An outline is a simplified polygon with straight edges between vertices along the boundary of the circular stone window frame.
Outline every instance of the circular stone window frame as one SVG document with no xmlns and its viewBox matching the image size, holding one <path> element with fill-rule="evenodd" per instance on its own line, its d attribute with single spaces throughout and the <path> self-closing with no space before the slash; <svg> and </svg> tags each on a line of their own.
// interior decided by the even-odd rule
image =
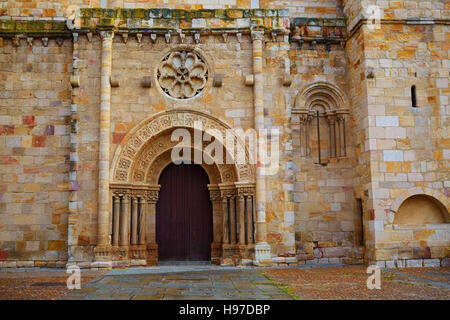
<svg viewBox="0 0 450 320">
<path fill-rule="evenodd" d="M 171 100 L 178 102 L 184 102 L 193 100 L 199 98 L 207 91 L 209 91 L 212 86 L 214 71 L 214 66 L 212 62 L 213 60 L 203 51 L 197 47 L 187 44 L 182 44 L 172 48 L 168 48 L 162 51 L 162 53 L 159 57 L 157 66 L 154 70 L 154 75 L 153 75 L 155 86 L 160 93 L 165 97 Z M 196 54 L 202 59 L 206 66 L 208 74 L 208 78 L 205 85 L 201 91 L 197 94 L 192 97 L 188 98 L 177 98 L 172 96 L 165 92 L 161 86 L 158 78 L 158 74 L 159 68 L 164 59 L 173 52 L 177 51 L 188 51 L 192 52 Z"/>
</svg>

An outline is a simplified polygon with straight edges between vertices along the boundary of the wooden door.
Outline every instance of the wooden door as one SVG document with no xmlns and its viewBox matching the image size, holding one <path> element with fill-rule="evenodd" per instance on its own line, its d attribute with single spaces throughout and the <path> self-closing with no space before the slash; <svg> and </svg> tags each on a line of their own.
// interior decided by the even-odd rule
<svg viewBox="0 0 450 320">
<path fill-rule="evenodd" d="M 207 187 L 209 180 L 208 176 L 201 166 L 185 164 L 177 165 L 171 164 L 162 172 L 159 182 L 161 188 L 158 202 L 156 206 L 156 240 L 158 245 L 159 257 L 161 261 L 167 260 L 178 261 L 186 260 L 199 261 L 206 261 L 210 260 L 210 254 L 212 238 L 212 206 L 209 197 L 209 191 Z"/>
</svg>

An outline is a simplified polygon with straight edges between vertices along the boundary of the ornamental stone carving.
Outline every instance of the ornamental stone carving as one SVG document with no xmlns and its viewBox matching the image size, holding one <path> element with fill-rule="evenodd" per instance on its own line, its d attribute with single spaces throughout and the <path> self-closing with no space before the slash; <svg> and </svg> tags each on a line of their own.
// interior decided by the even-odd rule
<svg viewBox="0 0 450 320">
<path fill-rule="evenodd" d="M 158 82 L 162 90 L 171 97 L 178 99 L 186 99 L 194 97 L 201 93 L 207 83 L 208 77 L 208 69 L 206 64 L 200 56 L 196 52 L 187 50 L 181 50 L 172 52 L 165 56 L 158 68 L 157 73 Z"/>
<path fill-rule="evenodd" d="M 157 178 L 162 168 L 170 162 L 170 152 L 173 147 L 178 144 L 178 141 L 171 141 L 171 136 L 172 130 L 178 127 L 183 127 L 189 130 L 194 129 L 194 123 L 200 122 L 206 132 L 210 128 L 215 128 L 224 135 L 230 127 L 214 117 L 191 110 L 172 110 L 154 116 L 141 122 L 137 127 L 130 132 L 128 138 L 125 139 L 124 144 L 117 149 L 112 165 L 111 177 L 114 182 L 128 183 L 146 183 L 151 182 L 157 183 Z M 216 167 L 219 172 L 219 176 L 218 181 L 223 182 L 248 181 L 253 181 L 255 174 L 255 169 L 254 165 L 249 163 L 249 154 L 247 148 L 235 133 L 233 137 L 235 140 L 245 152 L 245 163 L 236 165 L 232 164 L 215 164 L 211 167 Z M 206 145 L 210 142 L 201 141 Z M 212 137 L 216 138 L 213 132 Z"/>
</svg>

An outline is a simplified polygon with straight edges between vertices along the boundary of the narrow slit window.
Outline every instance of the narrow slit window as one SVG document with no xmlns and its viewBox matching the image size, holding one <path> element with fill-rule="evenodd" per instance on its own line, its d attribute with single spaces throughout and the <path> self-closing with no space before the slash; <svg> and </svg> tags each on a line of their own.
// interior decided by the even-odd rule
<svg viewBox="0 0 450 320">
<path fill-rule="evenodd" d="M 364 246 L 364 242 L 365 242 L 364 238 L 364 234 L 363 217 L 363 208 L 362 199 L 358 198 L 356 200 L 357 208 L 360 220 L 360 229 L 359 244 L 360 246 Z"/>
<path fill-rule="evenodd" d="M 411 93 L 412 107 L 414 108 L 418 107 L 417 104 L 417 100 L 416 87 L 414 84 L 411 88 Z"/>
</svg>

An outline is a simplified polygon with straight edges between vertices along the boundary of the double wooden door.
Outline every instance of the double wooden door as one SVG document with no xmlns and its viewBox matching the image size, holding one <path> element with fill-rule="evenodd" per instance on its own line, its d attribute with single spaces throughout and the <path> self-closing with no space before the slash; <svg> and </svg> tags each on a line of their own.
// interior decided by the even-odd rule
<svg viewBox="0 0 450 320">
<path fill-rule="evenodd" d="M 183 261 L 187 260 L 196 261 L 207 261 L 211 259 L 212 225 L 212 207 L 207 186 L 209 182 L 208 176 L 201 166 L 192 164 L 183 164 L 179 165 L 171 164 L 162 172 L 159 182 L 161 186 L 159 198 L 156 207 L 156 239 L 158 246 L 159 261 Z"/>
</svg>

